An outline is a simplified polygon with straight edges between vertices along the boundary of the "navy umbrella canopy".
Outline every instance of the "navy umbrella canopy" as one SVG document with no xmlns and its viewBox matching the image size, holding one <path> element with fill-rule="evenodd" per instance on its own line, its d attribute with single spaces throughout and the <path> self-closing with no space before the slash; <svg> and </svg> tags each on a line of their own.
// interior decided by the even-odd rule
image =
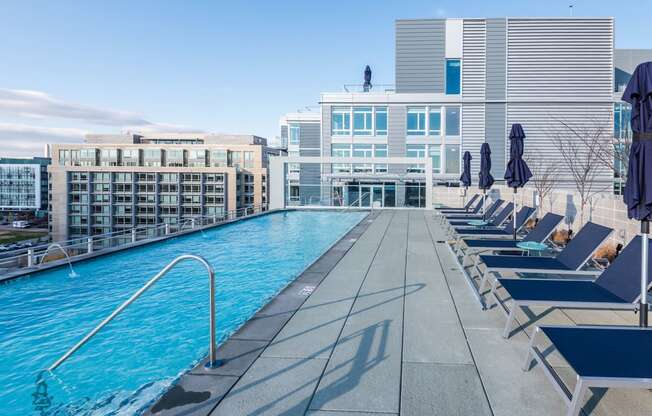
<svg viewBox="0 0 652 416">
<path fill-rule="evenodd" d="M 485 190 L 490 189 L 494 182 L 494 179 L 490 172 L 491 168 L 491 152 L 490 147 L 488 143 L 483 143 L 480 150 L 481 158 L 480 162 L 479 181 L 479 188 Z"/>
<path fill-rule="evenodd" d="M 365 68 L 364 73 L 364 81 L 363 88 L 364 92 L 369 92 L 372 87 L 371 81 L 372 77 L 372 71 L 369 65 L 368 64 Z"/>
<path fill-rule="evenodd" d="M 626 88 L 622 100 L 631 104 L 631 125 L 633 136 L 629 158 L 628 170 L 624 193 L 624 201 L 627 206 L 629 217 L 641 221 L 642 245 L 641 293 L 640 302 L 641 311 L 640 316 L 640 326 L 647 326 L 647 286 L 648 278 L 647 274 L 649 222 L 652 217 L 652 62 L 646 62 L 637 66 Z"/>
<path fill-rule="evenodd" d="M 463 186 L 468 187 L 471 185 L 471 172 L 470 174 L 471 169 L 470 165 L 472 157 L 469 151 L 466 151 L 463 156 L 463 171 L 460 180 Z"/>
<path fill-rule="evenodd" d="M 504 177 L 508 186 L 514 189 L 513 206 L 513 216 L 514 225 L 513 238 L 516 239 L 516 212 L 517 208 L 516 199 L 517 188 L 522 187 L 527 183 L 532 176 L 532 174 L 527 164 L 522 158 L 524 150 L 524 142 L 525 134 L 521 124 L 516 123 L 512 125 L 510 133 L 510 159 L 507 165 Z"/>
<path fill-rule="evenodd" d="M 485 142 L 482 144 L 480 153 L 481 157 L 480 161 L 479 182 L 479 188 L 483 190 L 483 217 L 484 217 L 486 201 L 486 190 L 491 188 L 494 182 L 494 179 L 490 172 L 491 168 L 491 152 L 489 144 Z"/>
<path fill-rule="evenodd" d="M 459 179 L 462 185 L 467 189 L 471 184 L 471 167 L 470 165 L 472 157 L 469 151 L 466 151 L 463 156 L 463 171 Z"/>
<path fill-rule="evenodd" d="M 530 170 L 526 163 L 522 158 L 524 150 L 524 138 L 526 137 L 521 124 L 513 124 L 510 133 L 510 159 L 507 165 L 504 178 L 508 187 L 515 188 L 522 187 L 528 182 L 532 175 Z"/>
</svg>

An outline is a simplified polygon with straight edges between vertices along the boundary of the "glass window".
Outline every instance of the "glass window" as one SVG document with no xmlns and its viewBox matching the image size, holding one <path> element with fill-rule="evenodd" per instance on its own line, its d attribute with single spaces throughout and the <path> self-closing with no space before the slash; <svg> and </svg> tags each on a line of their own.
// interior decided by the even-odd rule
<svg viewBox="0 0 652 416">
<path fill-rule="evenodd" d="M 289 144 L 292 145 L 299 145 L 300 141 L 300 126 L 297 124 L 290 124 L 289 129 Z"/>
<path fill-rule="evenodd" d="M 351 157 L 351 146 L 347 144 L 333 144 L 331 148 L 331 155 L 334 157 Z M 333 164 L 333 171 L 337 173 L 346 173 L 350 172 L 351 166 L 348 164 Z"/>
<path fill-rule="evenodd" d="M 614 106 L 614 138 L 619 139 L 627 139 L 631 138 L 631 126 L 630 122 L 631 116 L 631 105 L 624 103 L 615 103 Z"/>
<path fill-rule="evenodd" d="M 406 150 L 406 156 L 409 157 L 424 158 L 426 153 L 425 152 L 426 146 L 424 145 L 407 145 Z"/>
<path fill-rule="evenodd" d="M 460 145 L 456 144 L 449 144 L 445 146 L 445 174 L 456 174 L 460 173 Z"/>
<path fill-rule="evenodd" d="M 461 90 L 461 61 L 458 59 L 450 59 L 446 61 L 446 71 L 445 75 L 446 83 L 446 94 L 460 94 Z"/>
<path fill-rule="evenodd" d="M 381 145 L 379 144 L 374 146 L 374 157 L 387 157 L 388 155 L 387 145 Z M 378 173 L 386 173 L 388 170 L 387 164 L 376 164 L 374 168 L 375 172 Z"/>
<path fill-rule="evenodd" d="M 300 173 L 300 164 L 296 163 L 288 163 L 288 172 L 291 173 Z M 299 151 L 289 151 L 288 154 L 289 157 L 299 157 L 300 155 Z"/>
<path fill-rule="evenodd" d="M 373 157 L 373 146 L 370 144 L 353 144 L 353 157 L 362 157 L 369 158 Z M 372 171 L 372 164 L 356 164 L 353 166 L 354 172 L 363 173 L 368 173 Z"/>
<path fill-rule="evenodd" d="M 372 152 L 373 148 L 371 144 L 354 144 L 353 147 L 353 156 L 356 157 L 372 157 Z"/>
<path fill-rule="evenodd" d="M 331 150 L 331 155 L 334 157 L 350 157 L 351 155 L 351 149 L 350 145 L 346 144 L 333 144 Z"/>
<path fill-rule="evenodd" d="M 425 108 L 408 108 L 407 115 L 407 135 L 425 135 L 426 127 L 426 112 Z"/>
<path fill-rule="evenodd" d="M 440 136 L 441 134 L 441 108 L 432 108 L 429 112 L 429 135 Z"/>
<path fill-rule="evenodd" d="M 372 135 L 373 128 L 372 125 L 372 107 L 353 107 L 353 135 L 366 136 Z"/>
<path fill-rule="evenodd" d="M 387 107 L 375 107 L 375 118 L 376 116 L 375 123 L 376 123 L 375 128 L 375 134 L 378 136 L 387 136 Z"/>
<path fill-rule="evenodd" d="M 228 165 L 228 159 L 227 150 L 221 149 L 215 149 L 210 151 L 210 165 L 214 167 L 224 167 Z"/>
<path fill-rule="evenodd" d="M 137 149 L 126 149 L 122 150 L 122 161 L 124 166 L 138 166 L 139 164 L 139 150 Z"/>
<path fill-rule="evenodd" d="M 406 157 L 422 158 L 426 157 L 426 145 L 406 145 Z M 415 164 L 413 165 L 409 165 L 407 171 L 410 173 L 422 173 L 426 170 L 423 164 Z"/>
<path fill-rule="evenodd" d="M 455 106 L 453 107 L 446 107 L 446 136 L 460 136 L 460 107 Z"/>
<path fill-rule="evenodd" d="M 334 107 L 332 111 L 332 135 L 351 135 L 350 116 L 350 108 L 344 107 Z"/>
<path fill-rule="evenodd" d="M 429 157 L 431 158 L 432 162 L 432 169 L 433 173 L 441 173 L 441 149 L 439 145 L 430 145 L 429 148 Z"/>
</svg>

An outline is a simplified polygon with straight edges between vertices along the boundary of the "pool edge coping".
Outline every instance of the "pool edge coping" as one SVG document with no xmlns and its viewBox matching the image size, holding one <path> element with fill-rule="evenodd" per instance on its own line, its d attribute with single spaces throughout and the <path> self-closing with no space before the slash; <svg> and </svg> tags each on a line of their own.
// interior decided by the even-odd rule
<svg viewBox="0 0 652 416">
<path fill-rule="evenodd" d="M 369 211 L 354 226 L 335 242 L 320 256 L 309 265 L 294 279 L 275 295 L 219 346 L 217 352 L 219 360 L 224 358 L 224 352 L 229 352 L 225 366 L 231 361 L 244 359 L 248 364 L 242 365 L 242 371 L 223 370 L 224 366 L 213 369 L 205 369 L 206 356 L 197 364 L 177 378 L 160 397 L 150 403 L 142 414 L 150 416 L 166 416 L 178 414 L 191 415 L 209 415 L 227 395 L 248 370 L 308 299 L 314 291 L 354 245 L 359 237 L 364 234 L 377 215 L 379 211 Z M 282 296 L 291 296 L 291 292 L 297 288 L 297 284 L 307 287 L 312 287 L 311 292 L 301 297 L 300 301 L 291 312 L 281 312 L 276 315 L 286 315 L 280 325 L 270 334 L 257 338 L 251 335 L 243 336 L 246 331 L 257 333 L 256 329 L 249 328 L 253 321 L 265 319 L 275 315 L 268 315 L 265 310 L 280 306 Z M 176 394 L 174 389 L 185 384 L 192 384 L 191 380 L 201 382 L 199 387 L 208 390 L 220 381 L 227 381 L 228 387 L 215 398 L 212 394 L 205 400 L 200 402 L 184 403 L 168 408 L 164 407 L 155 413 L 151 410 L 166 400 L 174 401 L 178 399 L 168 397 Z M 310 270 L 321 261 L 333 255 L 337 256 L 337 261 L 328 265 L 326 270 L 318 271 Z M 198 406 L 209 405 L 203 409 L 180 409 L 188 404 L 192 404 Z M 317 274 L 321 275 L 315 283 L 310 281 L 309 274 Z M 355 240 L 344 249 L 337 247 L 341 245 L 346 245 L 357 234 Z M 246 352 L 246 344 L 255 348 Z"/>
<path fill-rule="evenodd" d="M 132 248 L 139 247 L 199 232 L 258 217 L 281 212 L 297 211 L 302 209 L 286 208 L 273 209 L 246 216 L 239 217 L 218 223 L 192 229 L 183 230 L 176 233 L 130 243 L 117 247 L 102 249 L 89 254 L 84 254 L 72 257 L 71 262 L 72 264 L 93 259 L 105 255 L 111 254 Z M 36 265 L 29 269 L 25 268 L 4 275 L 0 275 L 0 284 L 4 283 L 33 274 L 52 269 L 67 266 L 68 262 L 64 259 L 45 263 L 45 265 Z"/>
</svg>

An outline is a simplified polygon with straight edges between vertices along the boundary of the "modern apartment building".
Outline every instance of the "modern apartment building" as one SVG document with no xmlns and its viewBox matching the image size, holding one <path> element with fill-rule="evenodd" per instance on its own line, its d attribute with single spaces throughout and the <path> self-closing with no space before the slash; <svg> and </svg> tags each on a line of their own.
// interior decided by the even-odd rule
<svg viewBox="0 0 652 416">
<path fill-rule="evenodd" d="M 51 145 L 53 162 L 49 169 L 51 192 L 49 208 L 52 239 L 59 240 L 106 233 L 139 226 L 166 223 L 173 225 L 188 219 L 204 216 L 220 216 L 230 210 L 267 203 L 267 168 L 268 156 L 279 152 L 268 147 L 266 139 L 249 135 L 185 134 L 126 134 L 122 135 L 88 135 L 84 144 Z"/>
<path fill-rule="evenodd" d="M 623 52 L 614 49 L 614 20 L 610 18 L 466 18 L 462 19 L 412 19 L 395 21 L 395 87 L 391 88 L 352 91 L 350 86 L 342 92 L 321 93 L 321 156 L 342 157 L 416 157 L 432 159 L 432 172 L 425 173 L 423 165 L 392 166 L 367 164 L 322 167 L 322 183 L 329 177 L 331 194 L 342 194 L 347 201 L 366 192 L 379 195 L 376 201 L 387 206 L 423 204 L 422 192 L 417 185 L 423 182 L 423 175 L 432 173 L 435 183 L 455 183 L 459 179 L 462 153 L 469 150 L 473 157 L 471 164 L 473 181 L 477 182 L 480 146 L 486 141 L 492 148 L 492 173 L 498 180 L 502 179 L 509 153 L 509 129 L 513 123 L 522 123 L 527 135 L 525 157 L 535 163 L 558 165 L 558 187 L 572 187 L 573 183 L 551 139 L 557 135 L 573 136 L 569 129 L 603 129 L 605 142 L 611 141 L 610 132 L 619 133 L 613 120 L 616 115 L 624 120 L 627 111 L 616 92 L 636 64 L 650 56 L 649 51 Z M 609 189 L 614 180 L 614 171 L 605 164 L 594 179 Z M 619 62 L 625 66 L 624 71 L 617 68 Z"/>
<path fill-rule="evenodd" d="M 32 158 L 0 158 L 0 213 L 30 212 L 37 216 L 47 213 L 48 205 L 48 180 L 47 169 L 51 159 L 42 157 Z"/>
<path fill-rule="evenodd" d="M 321 156 L 321 112 L 306 111 L 287 114 L 280 119 L 281 139 L 286 145 L 288 156 Z M 308 204 L 321 196 L 320 182 L 321 168 L 319 164 L 289 164 L 288 169 L 288 199 L 291 204 L 297 204 L 301 205 Z"/>
</svg>

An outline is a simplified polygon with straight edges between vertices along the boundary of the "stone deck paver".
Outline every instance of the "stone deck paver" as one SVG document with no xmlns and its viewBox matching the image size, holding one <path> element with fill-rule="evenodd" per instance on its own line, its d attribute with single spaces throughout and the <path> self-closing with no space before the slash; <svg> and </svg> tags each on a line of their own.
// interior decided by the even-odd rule
<svg viewBox="0 0 652 416">
<path fill-rule="evenodd" d="M 526 372 L 521 371 L 532 327 L 543 323 L 578 324 L 634 324 L 636 317 L 625 312 L 533 309 L 527 313 L 519 312 L 511 339 L 501 338 L 505 318 L 498 306 L 482 312 L 445 241 L 445 235 L 430 211 L 387 210 L 381 212 L 316 288 L 214 410 L 211 415 L 266 415 L 359 416 L 404 415 L 563 415 L 566 407 L 538 367 Z M 584 415 L 652 415 L 652 392 L 598 389 L 587 395 Z M 560 358 L 553 355 L 550 359 L 572 386 L 574 374 Z M 273 311 L 283 316 L 288 311 Z"/>
</svg>

